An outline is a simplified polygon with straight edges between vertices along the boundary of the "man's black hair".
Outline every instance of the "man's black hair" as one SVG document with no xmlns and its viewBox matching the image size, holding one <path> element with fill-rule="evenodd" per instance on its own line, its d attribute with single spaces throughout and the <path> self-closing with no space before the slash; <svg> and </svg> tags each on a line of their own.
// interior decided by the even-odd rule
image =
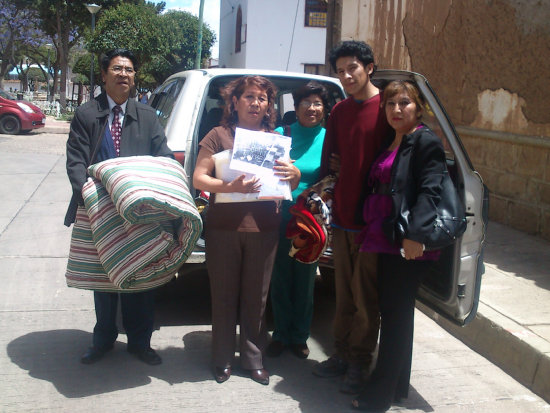
<svg viewBox="0 0 550 413">
<path fill-rule="evenodd" d="M 119 56 L 127 58 L 132 62 L 134 70 L 137 72 L 138 68 L 138 62 L 136 57 L 130 50 L 123 48 L 117 48 L 109 51 L 102 55 L 100 61 L 101 67 L 103 72 L 107 72 L 109 66 L 112 59 Z"/>
<path fill-rule="evenodd" d="M 331 51 L 329 55 L 329 61 L 334 71 L 336 71 L 336 61 L 342 57 L 356 57 L 365 67 L 369 64 L 374 62 L 374 57 L 372 49 L 366 42 L 352 40 L 350 41 L 344 41 L 340 43 L 334 48 Z M 376 70 L 376 65 L 374 65 L 372 76 Z"/>
</svg>

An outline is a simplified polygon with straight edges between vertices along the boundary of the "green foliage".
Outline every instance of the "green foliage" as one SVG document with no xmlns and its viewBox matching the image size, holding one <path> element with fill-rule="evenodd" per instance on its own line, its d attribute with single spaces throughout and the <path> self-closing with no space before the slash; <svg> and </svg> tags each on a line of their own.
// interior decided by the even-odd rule
<svg viewBox="0 0 550 413">
<path fill-rule="evenodd" d="M 29 81 L 31 80 L 40 82 L 44 82 L 46 81 L 46 77 L 44 72 L 38 68 L 34 67 L 30 67 L 27 73 L 27 77 Z"/>
<path fill-rule="evenodd" d="M 113 9 L 105 10 L 101 15 L 97 25 L 95 33 L 89 44 L 91 51 L 97 54 L 109 50 L 122 47 L 132 50 L 141 64 L 145 64 L 155 55 L 164 54 L 168 51 L 161 28 L 159 15 L 153 4 L 138 5 L 125 3 Z"/>
<path fill-rule="evenodd" d="M 88 85 L 90 82 L 89 76 L 90 78 L 91 55 L 90 53 L 82 54 L 77 58 L 72 70 L 73 74 L 78 74 L 78 81 Z M 94 60 L 94 78 L 95 84 L 101 79 L 99 65 L 97 57 Z"/>
<path fill-rule="evenodd" d="M 134 4 L 124 3 L 115 8 L 107 10 L 101 12 L 93 38 L 88 36 L 88 44 L 91 51 L 97 54 L 118 47 L 122 47 L 132 50 L 140 62 L 140 66 L 136 80 L 140 88 L 150 89 L 159 84 L 172 74 L 179 71 L 193 68 L 196 54 L 199 19 L 187 12 L 177 11 L 170 11 L 164 14 L 160 14 L 163 8 L 163 4 L 156 5 L 138 0 Z M 201 56 L 203 61 L 210 56 L 210 50 L 215 41 L 215 34 L 207 25 L 203 23 L 202 52 Z"/>
<path fill-rule="evenodd" d="M 156 59 L 151 69 L 152 73 L 160 82 L 171 74 L 184 70 L 193 69 L 197 51 L 197 43 L 199 28 L 199 18 L 187 12 L 179 11 L 170 11 L 161 16 L 166 40 L 169 49 L 169 53 Z M 215 34 L 207 25 L 203 23 L 202 45 L 201 62 L 210 57 L 210 50 L 215 41 Z"/>
</svg>

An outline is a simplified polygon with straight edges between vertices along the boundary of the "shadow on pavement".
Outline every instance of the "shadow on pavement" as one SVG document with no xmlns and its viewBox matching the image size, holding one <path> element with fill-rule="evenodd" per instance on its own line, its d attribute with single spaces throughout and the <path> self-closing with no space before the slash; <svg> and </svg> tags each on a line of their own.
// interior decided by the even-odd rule
<svg viewBox="0 0 550 413">
<path fill-rule="evenodd" d="M 184 337 L 185 348 L 177 347 L 170 347 L 157 351 L 163 359 L 163 364 L 159 366 L 148 366 L 125 351 L 126 344 L 119 342 L 115 343 L 115 348 L 104 356 L 98 363 L 91 365 L 81 365 L 79 358 L 91 341 L 91 334 L 80 330 L 52 330 L 30 333 L 11 341 L 7 347 L 7 353 L 13 363 L 27 371 L 31 377 L 50 382 L 54 385 L 58 392 L 68 398 L 78 398 L 148 385 L 153 377 L 171 384 L 186 382 L 198 382 L 212 379 L 208 369 L 210 333 L 201 331 L 189 333 Z"/>
<path fill-rule="evenodd" d="M 533 236 L 492 221 L 490 221 L 488 227 L 484 258 L 485 263 L 494 265 L 500 270 L 534 281 L 539 287 L 550 290 L 550 279 L 548 271 L 550 267 L 550 243 L 542 238 Z"/>
</svg>

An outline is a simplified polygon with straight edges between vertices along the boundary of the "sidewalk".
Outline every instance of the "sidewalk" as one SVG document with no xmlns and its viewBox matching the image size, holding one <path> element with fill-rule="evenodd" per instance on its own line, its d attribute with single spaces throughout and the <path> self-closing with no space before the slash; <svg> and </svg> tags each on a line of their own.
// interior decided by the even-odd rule
<svg viewBox="0 0 550 413">
<path fill-rule="evenodd" d="M 109 353 L 101 363 L 90 366 L 79 363 L 80 354 L 91 342 L 91 330 L 96 320 L 90 291 L 67 288 L 64 277 L 71 230 L 61 225 L 71 193 L 66 174 L 65 146 L 68 124 L 48 118 L 46 127 L 59 128 L 65 132 L 4 136 L 0 140 L 0 196 L 4 202 L 0 214 L 0 277 L 3 283 L 0 293 L 0 366 L 2 370 L 0 412 L 85 412 L 113 410 L 140 412 L 177 412 L 230 413 L 251 411 L 325 413 L 348 412 L 351 396 L 337 392 L 341 378 L 317 379 L 310 373 L 314 364 L 325 359 L 334 350 L 331 326 L 334 310 L 334 296 L 324 289 L 317 290 L 310 342 L 311 355 L 307 360 L 299 360 L 288 352 L 279 358 L 265 361 L 272 375 L 270 386 L 259 386 L 237 367 L 231 379 L 222 386 L 215 382 L 209 369 L 211 336 L 209 287 L 207 276 L 184 277 L 176 288 L 166 289 L 158 304 L 153 346 L 164 359 L 163 366 L 148 367 L 125 352 L 126 337 L 123 333 L 117 339 L 115 351 Z M 487 269 L 482 284 L 479 316 L 470 326 L 452 331 L 475 350 L 470 349 L 442 329 L 420 311 L 416 314 L 413 377 L 409 399 L 394 409 L 404 411 L 450 413 L 482 411 L 486 413 L 548 411 L 548 407 L 533 391 L 548 399 L 548 361 L 545 350 L 548 329 L 544 324 L 549 303 L 550 280 L 543 279 L 546 268 L 550 268 L 549 243 L 490 222 L 485 260 Z M 486 359 L 499 363 L 507 374 Z"/>
<path fill-rule="evenodd" d="M 416 306 L 440 325 L 475 351 L 494 363 L 515 379 L 550 403 L 550 243 L 540 238 L 534 237 L 494 222 L 489 223 L 484 257 L 485 271 L 482 280 L 479 306 L 476 318 L 467 327 L 458 327 L 420 303 Z M 48 116 L 44 132 L 68 134 L 70 123 Z"/>
<path fill-rule="evenodd" d="M 546 400 L 550 402 L 550 243 L 494 222 L 489 222 L 485 251 L 485 273 L 482 280 L 479 306 L 476 318 L 466 327 L 457 327 L 421 304 L 417 307 L 456 337 L 480 354 L 487 358 L 528 388 Z"/>
<path fill-rule="evenodd" d="M 70 122 L 61 120 L 57 120 L 55 117 L 47 115 L 46 118 L 46 123 L 44 128 L 39 130 L 40 132 L 47 133 L 64 134 L 68 134 L 70 127 Z"/>
</svg>

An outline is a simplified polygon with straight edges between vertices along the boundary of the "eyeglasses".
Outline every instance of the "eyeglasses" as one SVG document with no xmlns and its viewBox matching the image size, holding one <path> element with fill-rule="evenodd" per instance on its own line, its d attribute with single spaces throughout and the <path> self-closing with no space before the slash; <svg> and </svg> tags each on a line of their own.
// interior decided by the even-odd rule
<svg viewBox="0 0 550 413">
<path fill-rule="evenodd" d="M 304 100 L 299 103 L 299 106 L 305 109 L 309 109 L 312 106 L 316 109 L 322 108 L 324 106 L 322 102 L 318 101 L 311 102 Z"/>
<path fill-rule="evenodd" d="M 115 65 L 116 66 L 111 67 L 110 70 L 117 75 L 123 73 L 121 72 L 125 71 L 127 75 L 131 76 L 135 74 L 135 70 L 133 69 L 134 68 Z"/>
</svg>

